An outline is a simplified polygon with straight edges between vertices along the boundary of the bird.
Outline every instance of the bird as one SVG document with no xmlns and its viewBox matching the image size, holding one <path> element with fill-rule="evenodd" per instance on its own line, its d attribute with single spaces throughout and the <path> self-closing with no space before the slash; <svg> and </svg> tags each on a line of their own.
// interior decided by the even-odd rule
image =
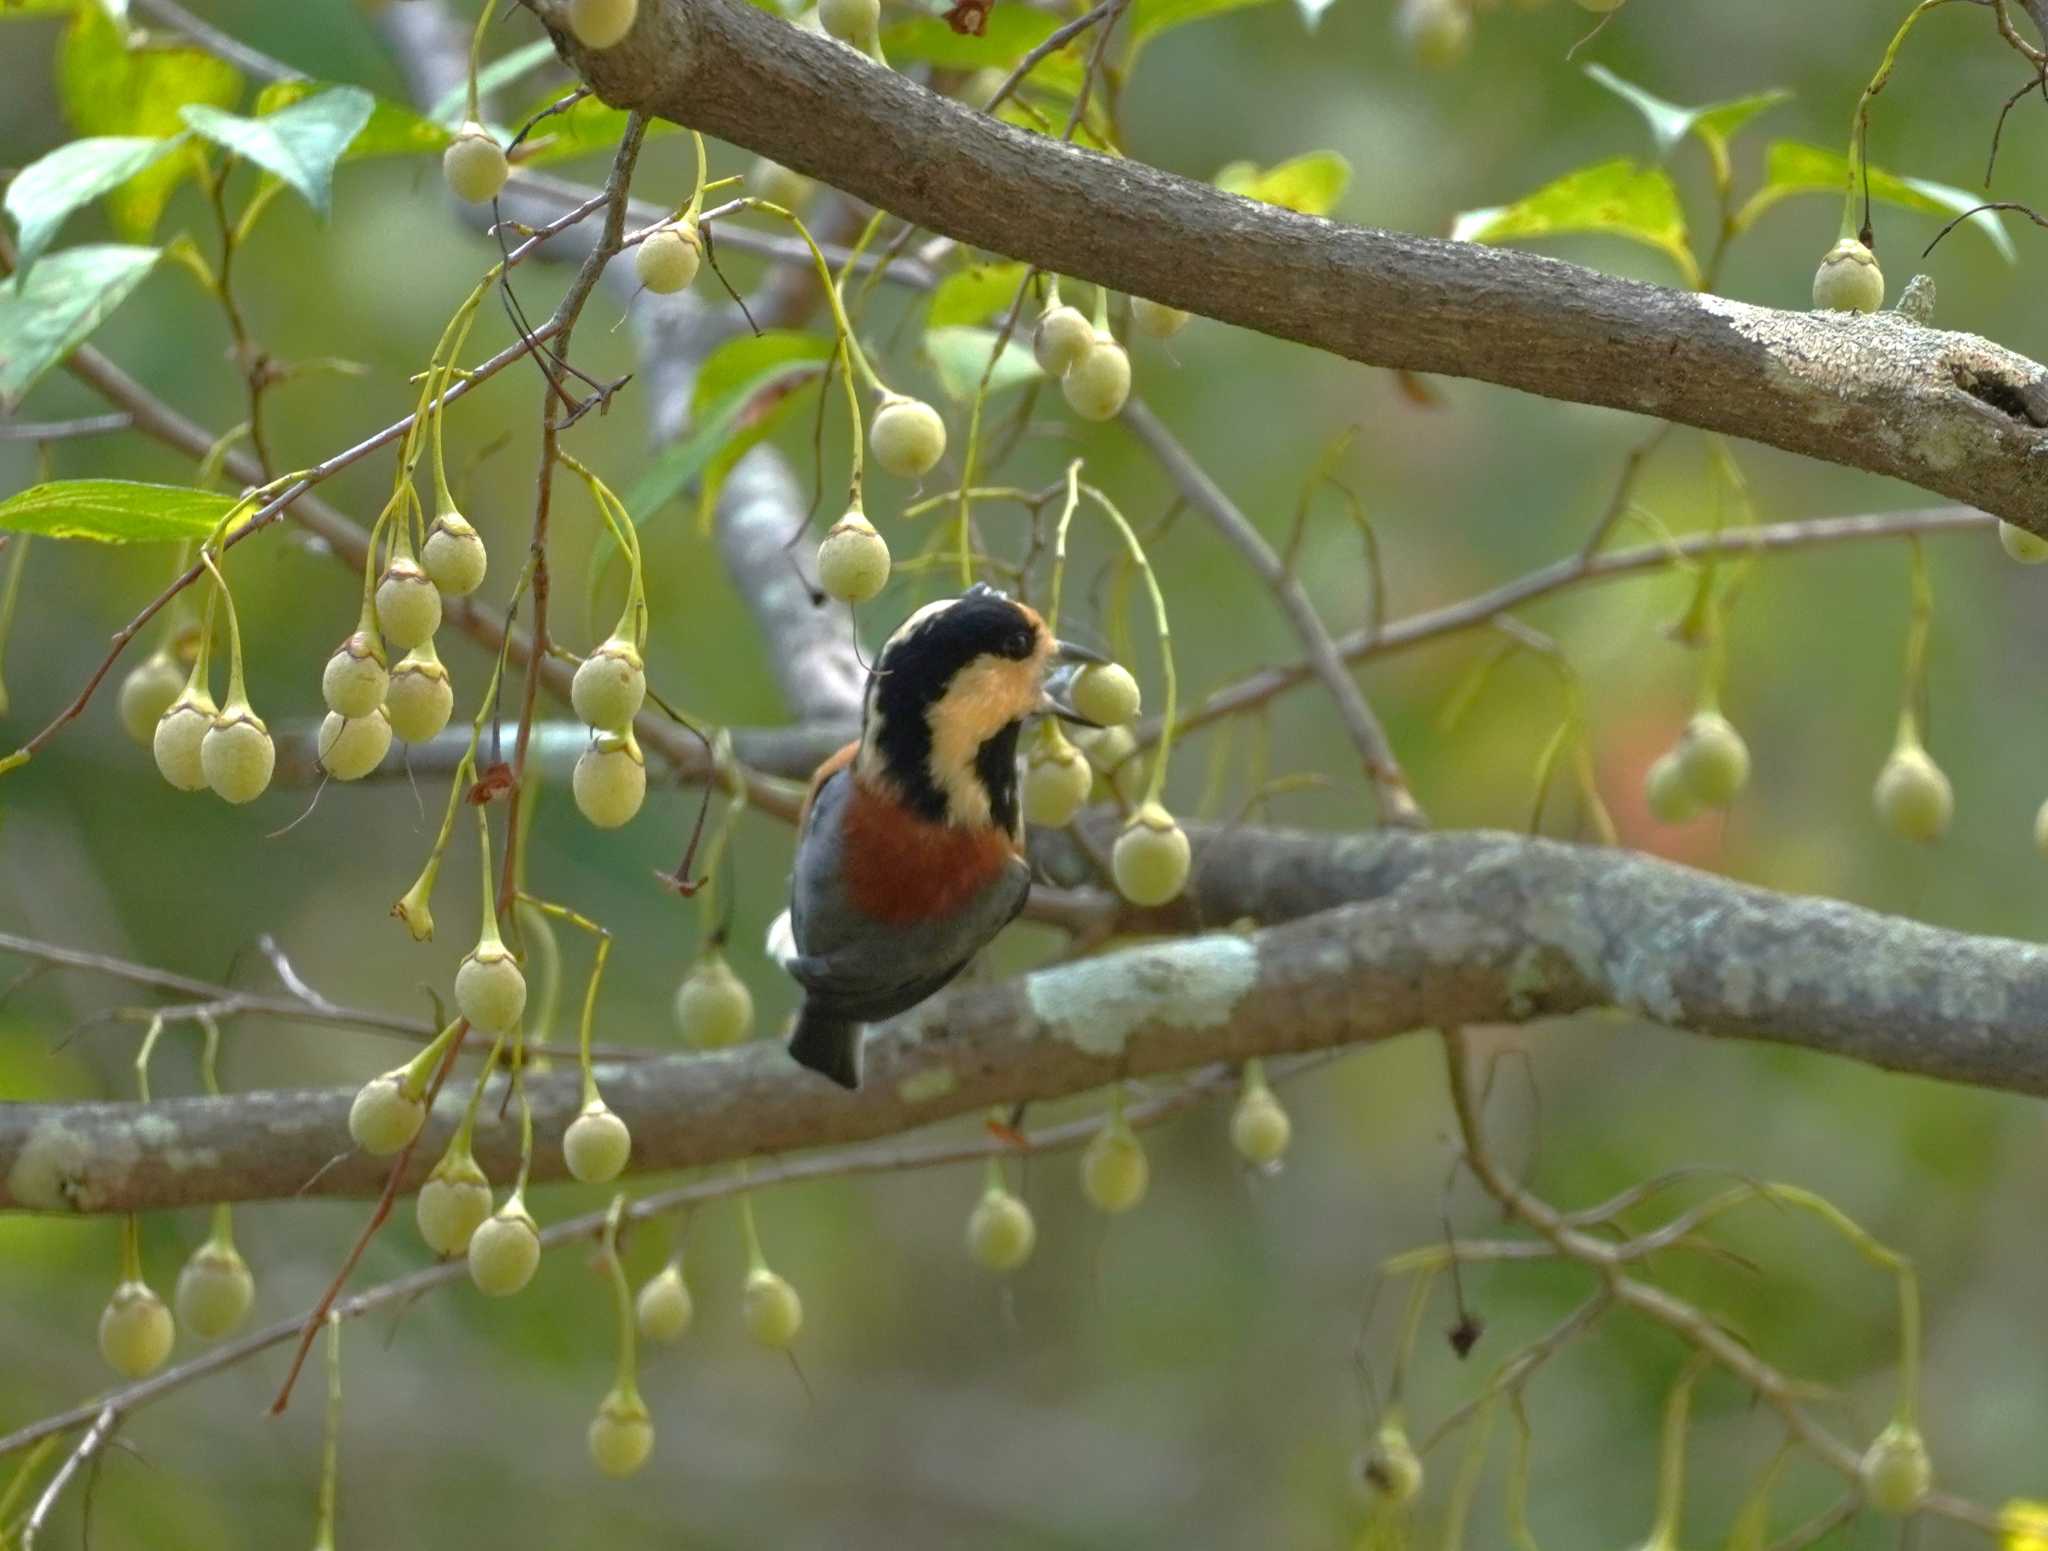
<svg viewBox="0 0 2048 1551">
<path fill-rule="evenodd" d="M 817 768 L 800 810 L 789 907 L 768 930 L 768 952 L 802 986 L 805 998 L 786 1048 L 797 1063 L 850 1090 L 859 1087 L 861 1026 L 909 1010 L 948 984 L 1023 909 L 1030 887 L 1018 782 L 1018 742 L 1025 719 L 1041 713 L 1092 726 L 1046 689 L 1057 665 L 1104 663 L 1101 653 L 1056 639 L 1035 610 L 985 583 L 916 610 L 879 651 L 864 687 L 860 736 Z"/>
</svg>

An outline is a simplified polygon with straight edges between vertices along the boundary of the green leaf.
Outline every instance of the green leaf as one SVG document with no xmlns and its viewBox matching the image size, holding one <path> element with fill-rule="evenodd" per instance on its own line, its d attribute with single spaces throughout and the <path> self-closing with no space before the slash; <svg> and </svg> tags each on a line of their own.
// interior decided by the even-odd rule
<svg viewBox="0 0 2048 1551">
<path fill-rule="evenodd" d="M 974 399 L 998 335 L 994 329 L 956 326 L 931 329 L 924 337 L 923 348 L 949 397 L 962 403 Z M 1044 376 L 1029 348 L 1014 335 L 1006 345 L 988 384 L 990 396 Z"/>
<path fill-rule="evenodd" d="M 1348 186 L 1352 172 L 1348 160 L 1334 151 L 1310 152 L 1264 170 L 1248 160 L 1230 163 L 1216 175 L 1217 188 L 1310 215 L 1326 215 L 1335 207 Z"/>
<path fill-rule="evenodd" d="M 1133 60 L 1144 44 L 1170 29 L 1232 11 L 1266 3 L 1268 0 L 1132 0 L 1126 29 L 1130 39 L 1130 55 Z"/>
<path fill-rule="evenodd" d="M 0 20 L 23 19 L 59 14 L 69 14 L 75 7 L 79 0 L 0 0 Z"/>
<path fill-rule="evenodd" d="M 232 153 L 270 173 L 295 190 L 323 220 L 330 212 L 333 169 L 350 143 L 368 123 L 375 105 L 370 92 L 353 86 L 337 86 L 263 117 L 247 118 L 199 103 L 183 107 L 180 115 L 192 129 Z"/>
<path fill-rule="evenodd" d="M 1625 80 L 1603 66 L 1594 64 L 1584 67 L 1588 78 L 1632 104 L 1648 123 L 1661 155 L 1668 155 L 1689 133 L 1698 136 L 1714 157 L 1717 168 L 1725 174 L 1728 141 L 1754 117 L 1793 96 L 1789 91 L 1778 89 L 1695 108 L 1674 105 Z"/>
<path fill-rule="evenodd" d="M 627 111 L 608 107 L 594 97 L 586 96 L 565 112 L 549 116 L 519 148 L 516 166 L 544 166 L 599 152 L 613 153 L 623 136 L 628 119 Z M 649 119 L 647 139 L 677 132 L 677 126 L 663 119 Z M 535 103 L 514 121 L 522 124 L 562 95 L 557 91 Z"/>
<path fill-rule="evenodd" d="M 796 398 L 790 390 L 821 373 L 834 352 L 831 341 L 819 335 L 795 331 L 772 331 L 731 340 L 706 359 L 693 392 L 690 431 L 658 455 L 646 473 L 626 493 L 623 499 L 632 523 L 643 528 L 693 481 L 701 479 L 703 509 L 708 511 L 725 474 L 740 456 L 773 431 Z M 599 582 L 617 546 L 607 528 L 593 546 L 587 578 L 587 596 L 593 607 Z"/>
<path fill-rule="evenodd" d="M 1055 31 L 1061 19 L 1047 12 L 1004 2 L 988 13 L 984 35 L 959 34 L 939 15 L 919 15 L 890 25 L 880 34 L 884 53 L 893 63 L 920 62 L 951 70 L 1010 69 Z"/>
<path fill-rule="evenodd" d="M 241 98 L 244 80 L 234 67 L 197 48 L 158 39 L 133 43 L 97 3 L 80 3 L 60 45 L 57 74 L 59 93 L 68 119 L 79 135 L 161 137 L 183 133 L 180 109 L 193 103 L 231 109 Z M 149 237 L 173 188 L 204 165 L 200 147 L 191 144 L 157 162 L 109 193 L 107 206 L 117 232 L 131 240 Z"/>
<path fill-rule="evenodd" d="M 1025 264 L 1005 262 L 996 264 L 974 264 L 945 278 L 932 293 L 927 316 L 928 329 L 982 323 L 1011 305 L 1029 267 Z"/>
<path fill-rule="evenodd" d="M 730 341 L 706 359 L 693 393 L 690 433 L 664 450 L 624 499 L 635 524 L 644 522 L 696 478 L 762 395 L 816 373 L 832 353 L 832 344 L 822 336 L 796 331 L 770 331 Z"/>
<path fill-rule="evenodd" d="M 388 99 L 376 98 L 368 122 L 343 151 L 341 162 L 353 162 L 376 157 L 437 152 L 445 148 L 454 137 L 444 126 Z M 259 116 L 268 115 L 330 89 L 332 84 L 303 80 L 273 82 L 258 95 L 256 107 Z"/>
<path fill-rule="evenodd" d="M 1772 144 L 1767 154 L 1764 184 L 1736 216 L 1736 228 L 1743 231 L 1777 202 L 1795 195 L 1820 193 L 1844 196 L 1851 188 L 1851 169 L 1845 155 L 1808 144 L 1780 140 Z M 1982 202 L 1974 193 L 1930 181 L 1900 176 L 1871 165 L 1868 169 L 1870 195 L 1874 201 L 1950 219 Z M 1978 211 L 1967 223 L 1983 232 L 2008 262 L 2017 263 L 2016 247 L 1994 211 Z"/>
<path fill-rule="evenodd" d="M 479 96 L 487 97 L 521 79 L 557 57 L 552 40 L 544 37 L 509 53 L 483 66 L 478 73 Z M 453 128 L 461 124 L 467 109 L 467 83 L 453 88 L 436 101 L 428 111 L 427 117 L 437 124 Z"/>
<path fill-rule="evenodd" d="M 40 376 L 70 353 L 121 303 L 157 262 L 159 249 L 116 245 L 78 247 L 45 256 L 32 271 L 0 283 L 0 407 L 11 411 Z"/>
<path fill-rule="evenodd" d="M 81 139 L 61 147 L 24 168 L 8 187 L 3 205 L 18 227 L 19 268 L 27 271 L 72 212 L 129 180 L 178 147 L 184 136 L 168 138 L 112 136 Z"/>
<path fill-rule="evenodd" d="M 37 485 L 0 503 L 0 530 L 65 539 L 86 539 L 115 544 L 169 542 L 208 537 L 233 507 L 236 499 L 216 491 L 115 480 L 63 480 Z"/>
<path fill-rule="evenodd" d="M 1688 286 L 1699 285 L 1699 267 L 1690 249 L 1684 217 L 1674 185 L 1660 168 L 1642 168 L 1623 158 L 1576 170 L 1511 205 L 1463 212 L 1454 221 L 1452 239 L 1488 243 L 1574 233 L 1602 233 L 1624 237 L 1665 252 L 1678 265 Z"/>
</svg>

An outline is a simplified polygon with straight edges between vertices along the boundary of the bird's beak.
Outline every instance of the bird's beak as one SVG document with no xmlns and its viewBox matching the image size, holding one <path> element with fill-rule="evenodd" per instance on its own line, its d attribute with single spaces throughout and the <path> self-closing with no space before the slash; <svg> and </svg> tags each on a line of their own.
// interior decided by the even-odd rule
<svg viewBox="0 0 2048 1551">
<path fill-rule="evenodd" d="M 1095 650 L 1069 642 L 1055 640 L 1051 659 L 1064 670 L 1054 674 L 1043 693 L 1039 708 L 1040 712 L 1078 726 L 1094 728 L 1100 725 L 1080 714 L 1064 697 L 1074 669 L 1081 666 L 1106 664 L 1111 660 Z"/>
</svg>

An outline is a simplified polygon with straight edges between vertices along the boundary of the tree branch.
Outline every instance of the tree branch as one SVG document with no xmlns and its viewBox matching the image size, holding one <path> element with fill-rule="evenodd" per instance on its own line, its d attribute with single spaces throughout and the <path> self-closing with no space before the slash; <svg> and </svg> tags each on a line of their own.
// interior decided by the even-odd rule
<svg viewBox="0 0 2048 1551">
<path fill-rule="evenodd" d="M 1482 380 L 1561 400 L 1605 405 L 1728 433 L 1832 462 L 1898 477 L 2047 534 L 2048 369 L 1974 336 L 1926 329 L 1896 315 L 1799 314 L 1623 279 L 1529 253 L 1349 226 L 1260 204 L 1134 161 L 1101 156 L 999 123 L 741 0 L 648 0 L 627 46 L 585 52 L 561 29 L 557 0 L 527 0 L 550 24 L 563 55 L 607 103 L 657 114 L 741 145 L 964 243 L 1368 363 Z"/>
<path fill-rule="evenodd" d="M 871 1045 L 866 1086 L 849 1097 L 793 1066 L 772 1042 L 721 1055 L 647 1061 L 601 1071 L 605 1097 L 633 1129 L 635 1170 L 657 1171 L 882 1136 L 948 1117 L 1087 1091 L 1122 1078 L 1384 1039 L 1424 1026 L 1531 1022 L 1606 1005 L 1696 1033 L 1783 1043 L 1910 1073 L 2012 1091 L 2048 1093 L 2048 948 L 1940 930 L 1839 903 L 1774 894 L 1641 855 L 1489 832 L 1338 837 L 1245 829 L 1197 831 L 1197 875 L 1182 902 L 1121 922 L 1126 929 L 1164 931 L 1243 917 L 1282 923 L 1248 935 L 1218 933 L 1137 948 L 988 986 L 960 987 L 890 1025 Z M 16 1105 L 0 1108 L 0 1209 L 100 1213 L 299 1194 L 368 1195 L 382 1187 L 387 1165 L 348 1151 L 348 1089 L 170 1100 L 138 1104 Z M 562 1177 L 558 1135 L 579 1106 L 577 1079 L 562 1073 L 529 1082 L 539 1134 L 534 1179 Z M 477 1155 L 493 1177 L 510 1178 L 516 1165 L 517 1125 L 479 1123 Z M 415 1157 L 422 1176 L 459 1108 L 448 1093 Z"/>
</svg>

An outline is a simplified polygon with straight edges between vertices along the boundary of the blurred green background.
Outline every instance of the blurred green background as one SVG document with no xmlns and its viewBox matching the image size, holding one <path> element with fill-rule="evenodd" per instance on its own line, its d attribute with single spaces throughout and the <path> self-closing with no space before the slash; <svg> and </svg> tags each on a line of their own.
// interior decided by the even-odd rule
<svg viewBox="0 0 2048 1551">
<path fill-rule="evenodd" d="M 596 1478 L 582 1440 L 612 1362 L 608 1291 L 580 1252 L 551 1256 L 526 1296 L 498 1305 L 461 1286 L 349 1329 L 342 1546 L 1344 1546 L 1363 1520 L 1346 1480 L 1370 1420 L 1352 1362 L 1376 1262 L 1443 1233 L 1498 1227 L 1469 1186 L 1446 1192 L 1449 1120 L 1435 1043 L 1414 1037 L 1353 1056 L 1285 1089 L 1298 1141 L 1282 1173 L 1245 1176 L 1211 1107 L 1153 1134 L 1154 1192 L 1141 1212 L 1107 1223 L 1080 1202 L 1068 1156 L 1024 1170 L 1041 1249 L 1006 1289 L 960 1252 L 979 1168 L 774 1191 L 759 1208 L 771 1258 L 805 1295 L 802 1379 L 739 1334 L 740 1231 L 729 1206 L 700 1213 L 686 1241 L 699 1321 L 680 1349 L 649 1353 L 643 1383 L 660 1431 L 651 1468 L 627 1484 Z M 1940 848 L 1916 851 L 1878 831 L 1867 796 L 1896 717 L 1908 557 L 1897 543 L 1770 558 L 1751 577 L 1732 625 L 1728 711 L 1750 738 L 1757 774 L 1732 815 L 1670 832 L 1649 825 L 1639 778 L 1689 715 L 1698 661 L 1663 636 L 1688 588 L 1668 575 L 1574 594 L 1528 611 L 1584 677 L 1598 775 L 1627 842 L 1772 887 L 1834 895 L 1975 931 L 2035 935 L 2041 863 L 2026 840 L 2048 760 L 2031 674 L 2042 582 L 1982 536 L 1935 540 L 1934 751 L 1956 782 L 1958 820 Z M 1924 1267 L 1929 1361 L 1924 1419 L 1943 1484 L 1987 1503 L 2048 1487 L 2041 1124 L 2034 1104 L 1595 1018 L 1494 1036 L 1531 1059 L 1494 1104 L 1501 1145 L 1553 1199 L 1579 1205 L 1674 1165 L 1723 1165 L 1816 1188 Z M 385 914 L 424 856 L 443 790 L 334 788 L 286 835 L 307 794 L 280 787 L 247 811 L 168 790 L 101 703 L 0 790 L 0 926 L 204 976 L 261 977 L 252 938 L 274 932 L 312 983 L 343 999 L 420 1013 L 465 946 L 471 869 L 448 869 L 434 944 L 415 947 Z M 1151 46 L 1122 101 L 1129 154 L 1190 175 L 1332 147 L 1356 167 L 1341 217 L 1427 233 L 1597 159 L 1655 155 L 1640 118 L 1563 57 L 1590 19 L 1572 4 L 1483 13 L 1471 57 L 1444 74 L 1417 68 L 1380 0 L 1337 0 L 1314 35 L 1277 3 L 1182 28 Z M 1421 408 L 1387 375 L 1200 321 L 1171 347 L 1136 347 L 1137 386 L 1270 536 L 1285 537 L 1302 480 L 1332 436 L 1358 428 L 1343 470 L 1372 515 L 1394 616 L 1459 598 L 1576 548 L 1647 422 L 1449 381 Z M 329 226 L 287 198 L 267 215 L 241 269 L 254 333 L 283 357 L 348 356 L 369 374 L 289 382 L 270 401 L 280 461 L 307 464 L 401 414 L 442 322 L 492 257 L 422 160 L 344 168 Z M 261 1415 L 284 1364 L 276 1351 L 141 1413 L 100 1475 L 91 1528 L 102 1547 L 273 1547 L 310 1542 L 321 1420 L 317 1368 L 284 1421 Z M 1837 145 L 1904 4 L 1669 6 L 1637 0 L 1581 56 L 1682 104 L 1792 88 L 1737 150 L 1741 188 L 1775 137 Z M 1807 1223 L 1761 1209 L 1729 1238 L 1757 1269 L 1674 1259 L 1663 1271 L 1782 1365 L 1840 1390 L 1830 1419 L 1859 1441 L 1888 1415 L 1897 1337 L 1890 1284 Z M 1613 1319 L 1534 1381 L 1534 1527 L 1547 1546 L 1628 1545 L 1650 1528 L 1658 1405 L 1683 1356 L 1669 1336 Z M 535 829 L 534 885 L 615 931 L 600 1038 L 672 1045 L 668 1003 L 703 924 L 648 877 L 676 856 L 696 796 L 659 788 L 631 827 L 599 836 L 554 793 Z M 1440 825 L 1526 825 L 1536 758 L 1562 707 L 1549 671 L 1518 660 L 1448 734 L 1440 712 L 1489 641 L 1465 636 L 1368 667 L 1362 679 Z M 0 1432 L 102 1388 L 92 1328 L 116 1268 L 116 1223 L 0 1220 Z M 1981 10 L 1953 6 L 1917 30 L 1872 123 L 1873 162 L 1959 186 L 1980 180 L 1995 110 L 2022 74 Z M 73 694 L 114 630 L 165 578 L 166 554 L 38 543 L 6 656 L 11 747 Z M 773 724 L 783 711 L 711 544 L 675 509 L 648 531 L 655 683 L 720 721 Z M 353 582 L 283 530 L 235 552 L 254 703 L 276 728 L 316 714 L 318 664 L 354 618 Z M 85 1019 L 128 994 L 88 975 L 49 974 L 0 1002 L 0 1098 L 126 1095 L 134 1029 Z M 1298 652 L 1275 608 L 1196 517 L 1156 544 L 1184 682 L 1197 693 Z M 1937 220 L 1881 209 L 1880 250 L 1894 290 L 1923 266 L 1940 284 L 1940 322 L 2048 356 L 2037 231 L 2017 223 L 2018 268 L 1966 231 L 1916 263 Z M 97 334 L 98 347 L 211 428 L 242 416 L 217 310 L 167 266 Z M 450 419 L 465 508 L 507 557 L 529 521 L 537 382 L 510 370 Z M 1424 1429 L 1586 1293 L 1579 1273 L 1518 1266 L 1466 1275 L 1487 1335 L 1463 1367 L 1429 1335 L 1409 1406 Z M 403 80 L 364 10 L 221 0 L 204 15 L 309 74 L 403 96 Z M 1701 1387 L 1684 1541 L 1713 1545 L 1779 1440 L 1772 1418 L 1718 1376 Z M 327 1202 L 238 1212 L 264 1320 L 306 1307 L 329 1279 L 365 1208 Z M 401 1047 L 367 1036 L 247 1022 L 230 1031 L 222 1073 L 232 1088 L 351 1083 L 393 1062 Z M 1839 206 L 1811 197 L 1780 205 L 1732 252 L 1722 289 L 1752 302 L 1801 308 Z M 1328 707 L 1300 692 L 1272 711 L 1273 771 L 1332 771 L 1333 785 L 1276 800 L 1276 820 L 1335 828 L 1369 821 Z M 1764 521 L 1932 504 L 1925 493 L 1743 444 L 1734 449 Z M 0 24 L 0 165 L 23 165 L 68 138 L 48 77 L 57 21 Z M 1113 430 L 1075 427 L 1049 395 L 1014 474 L 1042 480 L 1078 447 L 1135 520 L 1155 521 L 1171 496 L 1140 450 Z M 752 818 L 741 826 L 736 963 L 774 1028 L 791 998 L 755 946 L 784 889 L 787 829 Z M 1703 436 L 1681 431 L 1648 470 L 1639 499 L 1676 531 L 1708 526 L 1718 499 Z M 1303 570 L 1334 625 L 1360 622 L 1369 593 L 1354 531 L 1320 507 Z M 127 436 L 54 447 L 53 473 L 185 480 L 172 454 Z M 575 452 L 624 489 L 649 458 L 640 403 L 575 428 Z M 2008 124 L 1997 191 L 2023 196 L 2048 170 L 2038 102 Z M 600 290 L 576 344 L 586 370 L 632 369 L 616 297 Z M 198 1212 L 146 1224 L 148 1274 L 165 1291 L 206 1225 Z M 1666 282 L 1665 260 L 1617 241 L 1583 238 L 1545 251 Z M 673 202 L 688 192 L 687 139 L 651 146 L 637 190 Z M 1839 1483 L 1807 1465 L 1786 1477 L 1777 1527 L 1831 1503 Z M 930 383 L 887 297 L 869 330 L 904 383 Z M 329 498 L 369 520 L 391 468 L 379 457 L 331 482 Z M 359 1285 L 424 1263 L 404 1219 L 372 1246 Z M 574 502 L 559 527 L 561 574 L 580 578 L 595 518 Z M 22 413 L 48 419 L 99 407 L 59 372 Z M 1172 781 L 1176 808 L 1197 809 L 1212 734 L 1189 745 Z M 1692 143 L 1671 158 L 1700 234 L 1708 213 L 1703 158 Z M 194 1054 L 182 1036 L 159 1056 L 159 1091 L 191 1091 Z M 465 716 L 488 665 L 443 635 Z M 1467 1544 L 1502 1546 L 1496 1462 Z M 0 443 L 0 492 L 39 478 L 33 451 Z M 534 1203 L 544 1221 L 596 1205 L 596 1193 L 550 1187 Z M 534 265 L 520 290 L 540 316 L 566 276 Z M 1395 1300 L 1383 1300 L 1365 1341 L 1383 1378 Z M 1897 1526 L 1866 1520 L 1827 1545 L 1893 1546 Z M 878 632 L 918 600 L 913 580 L 868 611 Z M 210 239 L 189 185 L 163 223 Z M 1426 1524 L 1453 1474 L 1451 1447 L 1431 1457 Z M 1058 941 L 1020 930 L 1006 962 L 1041 960 Z M 493 54 L 537 36 L 520 12 L 491 35 Z M 572 586 L 560 617 L 572 645 L 591 634 Z M 869 509 L 889 517 L 910 492 L 883 477 Z M 1236 735 L 1226 773 L 1240 794 L 1252 739 Z M 659 1234 L 632 1245 L 636 1276 L 661 1263 Z M 1137 660 L 1156 705 L 1157 678 L 1141 613 Z M 784 438 L 808 480 L 807 415 Z M 1973 1538 L 1924 1523 L 1921 1551 Z M 489 312 L 471 357 L 510 337 Z M 78 1534 L 75 1495 L 51 1543 Z M 752 158 L 715 146 L 714 174 Z M 91 213 L 63 241 L 101 240 Z"/>
</svg>

